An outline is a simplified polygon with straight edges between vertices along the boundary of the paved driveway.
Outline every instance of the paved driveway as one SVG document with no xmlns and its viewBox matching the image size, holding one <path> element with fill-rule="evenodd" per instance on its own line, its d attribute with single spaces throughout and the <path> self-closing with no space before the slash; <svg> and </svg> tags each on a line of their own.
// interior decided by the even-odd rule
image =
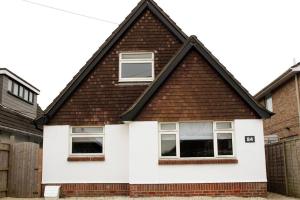
<svg viewBox="0 0 300 200">
<path fill-rule="evenodd" d="M 143 198 L 138 198 L 120 197 L 74 197 L 70 198 L 65 198 L 63 199 L 70 200 L 183 200 L 232 200 L 267 200 L 264 198 L 250 198 L 230 197 L 163 197 L 157 198 L 159 197 Z M 289 200 L 300 200 L 300 198 L 296 198 L 288 197 L 272 193 L 269 193 L 267 199 L 276 200 L 284 200 L 282 199 Z M 3 198 L 0 200 L 20 200 L 23 198 Z M 34 198 L 28 199 L 27 197 L 27 200 L 45 200 L 42 198 Z"/>
</svg>

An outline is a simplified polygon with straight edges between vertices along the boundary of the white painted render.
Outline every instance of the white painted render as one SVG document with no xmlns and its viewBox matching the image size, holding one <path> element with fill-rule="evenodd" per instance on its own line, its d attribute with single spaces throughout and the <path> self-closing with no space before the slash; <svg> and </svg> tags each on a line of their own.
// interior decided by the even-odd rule
<svg viewBox="0 0 300 200">
<path fill-rule="evenodd" d="M 262 120 L 235 120 L 235 137 L 236 157 L 238 160 L 238 164 L 206 164 L 184 165 L 158 165 L 159 148 L 158 143 L 158 122 L 133 122 L 129 124 L 129 181 L 131 184 L 180 183 L 212 183 L 235 182 L 266 182 L 265 158 L 264 147 L 263 127 Z M 255 136 L 255 143 L 245 143 L 245 136 L 249 136 Z"/>
<path fill-rule="evenodd" d="M 104 142 L 105 154 L 105 161 L 100 161 L 68 162 L 67 158 L 69 154 L 69 148 L 70 126 L 44 126 L 43 160 L 43 168 L 42 183 L 128 183 L 128 165 L 128 125 L 107 125 L 105 128 L 105 138 Z"/>
<path fill-rule="evenodd" d="M 68 162 L 67 158 L 69 154 L 69 138 L 70 126 L 45 126 L 44 129 L 43 183 L 120 183 L 143 184 L 176 183 L 209 183 L 232 182 L 266 182 L 266 177 L 263 130 L 262 120 L 234 120 L 234 126 L 235 130 L 234 135 L 236 157 L 238 160 L 238 164 L 206 164 L 184 165 L 158 165 L 159 149 L 158 122 L 132 122 L 122 125 L 109 125 L 105 126 L 105 161 L 81 162 Z M 245 143 L 245 136 L 255 136 L 255 143 Z"/>
</svg>

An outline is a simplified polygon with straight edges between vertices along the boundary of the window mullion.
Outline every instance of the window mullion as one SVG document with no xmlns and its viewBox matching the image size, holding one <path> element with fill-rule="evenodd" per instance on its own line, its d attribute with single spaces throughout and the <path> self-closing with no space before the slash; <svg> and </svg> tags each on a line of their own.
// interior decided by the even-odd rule
<svg viewBox="0 0 300 200">
<path fill-rule="evenodd" d="M 179 130 L 179 123 L 176 123 L 176 157 L 179 158 L 180 158 L 180 145 Z"/>
<path fill-rule="evenodd" d="M 213 142 L 214 146 L 213 144 L 214 148 L 214 157 L 218 157 L 218 148 L 217 137 L 217 133 L 214 129 L 213 134 Z"/>
</svg>

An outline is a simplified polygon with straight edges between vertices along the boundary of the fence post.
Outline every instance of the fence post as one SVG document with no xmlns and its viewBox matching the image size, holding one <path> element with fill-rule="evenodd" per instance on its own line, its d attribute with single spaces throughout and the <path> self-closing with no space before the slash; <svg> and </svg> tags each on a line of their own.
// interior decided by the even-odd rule
<svg viewBox="0 0 300 200">
<path fill-rule="evenodd" d="M 285 185 L 286 195 L 289 195 L 288 184 L 287 168 L 287 164 L 285 163 L 287 163 L 286 158 L 286 141 L 283 141 L 283 157 L 284 171 L 285 181 Z"/>
</svg>

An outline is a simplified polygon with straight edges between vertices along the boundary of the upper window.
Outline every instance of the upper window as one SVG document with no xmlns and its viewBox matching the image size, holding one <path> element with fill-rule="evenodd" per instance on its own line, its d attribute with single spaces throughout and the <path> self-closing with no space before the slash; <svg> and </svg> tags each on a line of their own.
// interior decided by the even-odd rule
<svg viewBox="0 0 300 200">
<path fill-rule="evenodd" d="M 122 82 L 128 82 L 147 81 L 153 81 L 154 79 L 154 54 L 150 52 L 137 52 L 135 53 L 120 53 L 119 58 L 119 81 Z"/>
<path fill-rule="evenodd" d="M 70 140 L 71 140 L 70 150 L 70 154 L 73 155 L 102 155 L 104 152 L 104 128 L 102 127 L 72 127 Z"/>
<path fill-rule="evenodd" d="M 34 101 L 34 93 L 32 91 L 18 83 L 17 82 L 10 79 L 8 81 L 8 91 L 15 96 L 18 97 L 23 100 L 32 104 Z"/>
<path fill-rule="evenodd" d="M 272 112 L 273 110 L 272 100 L 272 96 L 270 95 L 266 97 L 265 100 L 266 109 Z"/>
<path fill-rule="evenodd" d="M 233 147 L 233 122 L 223 121 L 225 122 L 196 122 L 164 123 L 160 123 L 160 157 L 166 158 L 175 157 L 179 158 L 204 157 L 223 157 L 234 156 Z"/>
</svg>

